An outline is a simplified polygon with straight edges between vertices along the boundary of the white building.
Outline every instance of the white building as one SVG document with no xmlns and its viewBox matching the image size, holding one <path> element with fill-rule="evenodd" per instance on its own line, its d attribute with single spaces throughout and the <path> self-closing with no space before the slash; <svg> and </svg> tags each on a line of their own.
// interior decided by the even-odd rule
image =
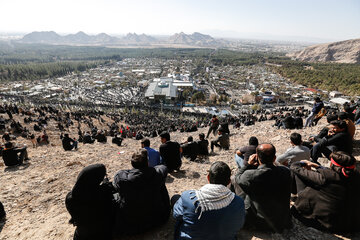
<svg viewBox="0 0 360 240">
<path fill-rule="evenodd" d="M 334 98 L 339 97 L 343 95 L 341 92 L 335 91 L 331 91 L 329 94 L 330 97 Z"/>
<path fill-rule="evenodd" d="M 177 98 L 177 87 L 173 85 L 173 79 L 162 79 L 158 81 L 155 81 L 155 78 L 149 85 L 145 93 L 145 98 L 146 98 L 151 101 L 156 102 L 166 102 L 164 103 L 174 102 Z"/>
<path fill-rule="evenodd" d="M 157 102 L 161 100 L 161 101 L 170 102 L 174 102 L 177 100 L 178 96 L 178 91 L 182 89 L 193 89 L 195 85 L 192 81 L 186 81 L 176 80 L 172 78 L 164 77 L 160 78 L 155 78 L 149 85 L 145 93 L 145 97 L 150 100 L 153 101 Z"/>
</svg>

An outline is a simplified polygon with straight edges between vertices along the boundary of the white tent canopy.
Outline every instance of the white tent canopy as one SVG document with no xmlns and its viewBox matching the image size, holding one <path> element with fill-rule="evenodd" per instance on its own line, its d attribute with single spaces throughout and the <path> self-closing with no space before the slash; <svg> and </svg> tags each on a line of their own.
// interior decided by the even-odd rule
<svg viewBox="0 0 360 240">
<path fill-rule="evenodd" d="M 339 98 L 341 97 L 338 98 L 334 98 L 330 99 L 330 102 L 337 104 L 341 104 L 342 105 L 347 102 L 350 102 L 350 100 L 343 98 Z"/>
</svg>

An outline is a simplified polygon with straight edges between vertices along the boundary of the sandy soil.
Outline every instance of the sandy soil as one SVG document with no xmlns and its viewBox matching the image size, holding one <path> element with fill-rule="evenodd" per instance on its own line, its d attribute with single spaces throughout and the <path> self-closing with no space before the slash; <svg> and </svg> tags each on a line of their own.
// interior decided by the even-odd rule
<svg viewBox="0 0 360 240">
<path fill-rule="evenodd" d="M 7 219 L 5 224 L 0 225 L 0 239 L 5 240 L 71 239 L 75 228 L 68 223 L 69 217 L 65 207 L 64 200 L 67 193 L 72 189 L 76 178 L 81 169 L 89 164 L 102 163 L 107 167 L 108 174 L 111 180 L 118 170 L 130 168 L 130 157 L 134 150 L 140 147 L 140 142 L 126 138 L 121 147 L 111 144 L 110 137 L 107 144 L 98 143 L 85 145 L 81 144 L 78 151 L 65 152 L 61 146 L 58 131 L 54 131 L 56 126 L 52 121 L 48 128 L 51 144 L 47 146 L 43 146 L 36 148 L 29 147 L 28 150 L 31 160 L 29 164 L 14 168 L 5 168 L 1 162 L 0 171 L 0 199 L 3 203 L 7 212 Z M 271 126 L 273 121 L 258 123 L 254 126 L 244 127 L 238 130 L 229 129 L 232 133 L 230 151 L 217 151 L 215 156 L 210 156 L 208 161 L 202 163 L 190 162 L 183 159 L 182 172 L 170 174 L 166 181 L 170 196 L 189 189 L 197 189 L 207 183 L 206 179 L 207 171 L 212 162 L 220 160 L 228 163 L 235 173 L 236 165 L 233 158 L 235 149 L 247 144 L 250 136 L 257 136 L 260 142 L 271 142 L 276 146 L 278 154 L 283 153 L 290 146 L 289 137 L 293 131 L 287 130 L 278 130 Z M 238 235 L 239 239 L 360 239 L 360 234 L 354 234 L 342 236 L 325 233 L 306 227 L 294 220 L 294 227 L 281 234 L 271 234 L 259 232 L 241 230 Z M 146 234 L 125 238 L 130 240 L 135 239 L 157 240 L 172 239 L 174 222 L 171 217 L 167 224 L 160 228 Z M 181 142 L 185 141 L 190 134 L 197 140 L 197 133 L 207 131 L 207 129 L 201 129 L 195 133 L 175 133 L 171 135 L 172 139 Z M 323 119 L 316 128 L 296 131 L 306 137 L 313 133 L 317 133 L 325 123 Z M 152 146 L 157 150 L 161 142 L 159 138 L 151 138 Z M 354 156 L 359 160 L 360 144 L 356 143 Z M 31 146 L 30 141 L 20 138 L 15 142 Z M 71 131 L 75 137 L 75 127 Z M 354 139 L 359 139 L 359 133 Z"/>
</svg>

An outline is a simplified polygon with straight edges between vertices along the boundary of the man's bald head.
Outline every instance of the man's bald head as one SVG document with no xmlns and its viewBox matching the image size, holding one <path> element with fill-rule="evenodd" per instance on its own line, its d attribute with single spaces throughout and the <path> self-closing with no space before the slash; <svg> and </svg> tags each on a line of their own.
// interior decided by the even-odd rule
<svg viewBox="0 0 360 240">
<path fill-rule="evenodd" d="M 271 144 L 261 144 L 256 148 L 256 152 L 258 157 L 258 160 L 263 164 L 269 163 L 273 163 L 275 161 L 276 155 L 276 151 L 275 147 Z"/>
</svg>

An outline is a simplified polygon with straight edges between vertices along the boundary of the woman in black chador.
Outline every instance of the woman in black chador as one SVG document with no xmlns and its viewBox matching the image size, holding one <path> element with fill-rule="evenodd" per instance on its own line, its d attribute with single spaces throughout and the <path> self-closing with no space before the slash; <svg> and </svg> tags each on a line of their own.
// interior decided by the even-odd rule
<svg viewBox="0 0 360 240">
<path fill-rule="evenodd" d="M 71 216 L 70 222 L 77 227 L 74 234 L 74 240 L 95 240 L 102 239 L 104 240 L 111 239 L 112 235 L 113 211 L 112 205 L 113 199 L 112 190 L 109 184 L 104 184 L 104 179 L 106 175 L 106 167 L 102 164 L 96 164 L 85 167 L 78 176 L 76 183 L 71 192 L 69 192 L 66 198 L 66 207 Z"/>
</svg>

